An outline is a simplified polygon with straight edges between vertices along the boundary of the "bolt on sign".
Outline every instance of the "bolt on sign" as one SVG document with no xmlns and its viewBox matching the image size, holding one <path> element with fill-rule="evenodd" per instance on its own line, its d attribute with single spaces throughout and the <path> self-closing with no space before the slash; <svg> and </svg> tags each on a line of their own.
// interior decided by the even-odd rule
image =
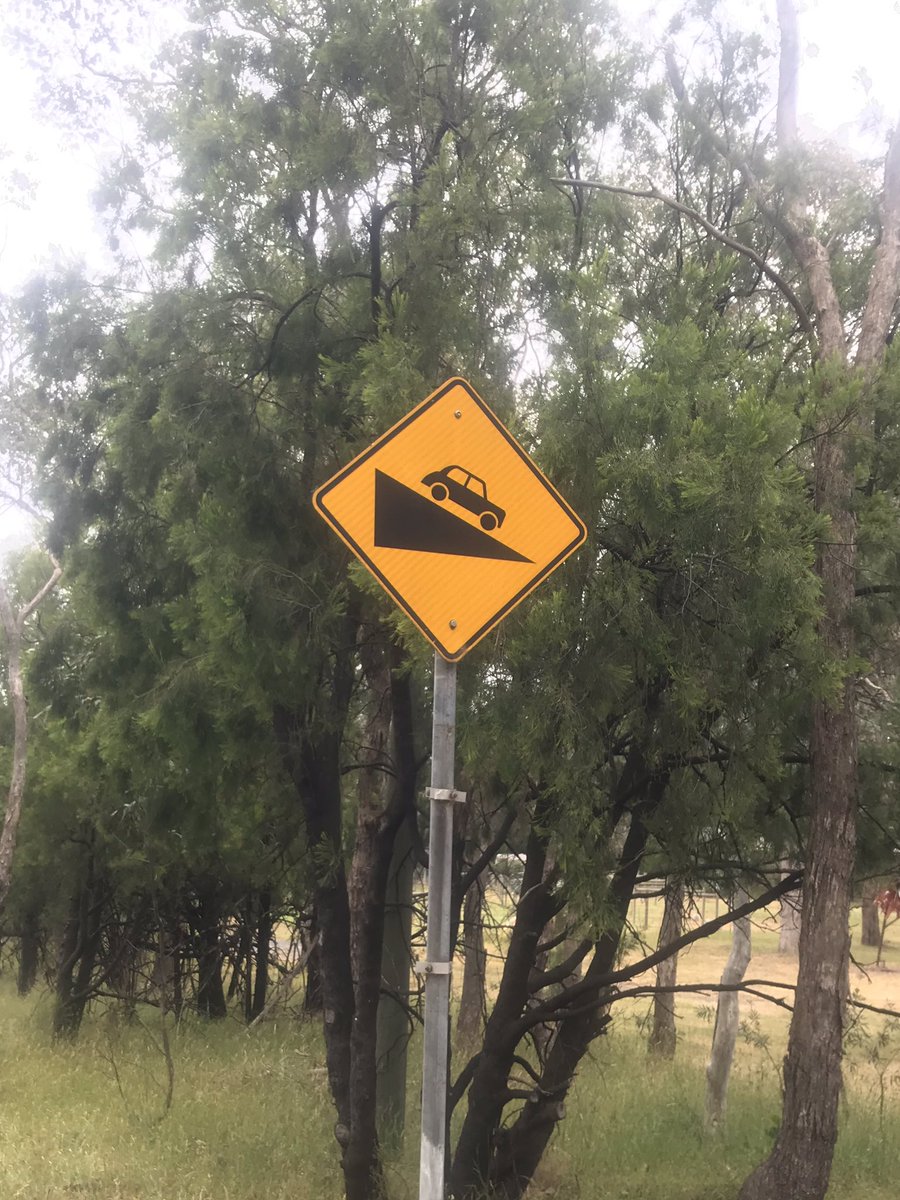
<svg viewBox="0 0 900 1200">
<path fill-rule="evenodd" d="M 314 493 L 314 506 L 446 660 L 456 662 L 586 540 L 586 527 L 468 382 L 454 377 L 446 382 Z"/>
</svg>

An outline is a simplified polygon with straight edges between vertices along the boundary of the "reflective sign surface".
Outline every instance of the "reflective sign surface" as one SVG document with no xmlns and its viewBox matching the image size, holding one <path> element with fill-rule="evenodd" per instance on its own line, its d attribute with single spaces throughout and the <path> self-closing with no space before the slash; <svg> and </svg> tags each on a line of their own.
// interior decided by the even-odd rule
<svg viewBox="0 0 900 1200">
<path fill-rule="evenodd" d="M 456 662 L 586 539 L 586 528 L 470 385 L 460 379 L 450 379 L 323 486 L 313 496 L 318 511 L 399 604 L 444 658 Z"/>
</svg>

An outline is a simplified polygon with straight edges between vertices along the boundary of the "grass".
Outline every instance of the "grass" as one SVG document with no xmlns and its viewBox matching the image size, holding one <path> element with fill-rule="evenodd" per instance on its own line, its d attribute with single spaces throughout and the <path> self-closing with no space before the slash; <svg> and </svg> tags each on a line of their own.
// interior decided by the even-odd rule
<svg viewBox="0 0 900 1200">
<path fill-rule="evenodd" d="M 777 1078 L 771 1070 L 758 1075 L 745 1069 L 736 1072 L 730 1093 L 727 1124 L 723 1133 L 709 1136 L 703 1133 L 704 1078 L 702 1058 L 683 1054 L 672 1064 L 649 1066 L 645 1051 L 627 1030 L 612 1034 L 573 1089 L 569 1110 L 545 1173 L 545 1197 L 624 1200 L 734 1200 L 742 1180 L 770 1148 L 780 1109 Z M 839 1200 L 894 1200 L 900 1161 L 900 1108 L 895 1101 L 882 1122 L 875 1106 L 851 1092 L 843 1109 L 841 1134 L 830 1195 Z M 738 1053 L 743 1058 L 748 1047 L 740 1046 Z"/>
<path fill-rule="evenodd" d="M 173 1106 L 164 1116 L 165 1062 L 155 1043 L 159 1014 L 149 1013 L 146 1025 L 123 1026 L 106 1016 L 92 1015 L 76 1045 L 52 1045 L 46 1003 L 17 1000 L 8 985 L 0 990 L 0 1196 L 7 1200 L 67 1200 L 80 1196 L 101 1200 L 339 1200 L 341 1193 L 331 1149 L 333 1120 L 317 1030 L 311 1025 L 273 1024 L 251 1034 L 234 1021 L 212 1026 L 186 1021 L 172 1038 L 176 1077 Z"/>
<path fill-rule="evenodd" d="M 172 1108 L 165 1113 L 166 1070 L 158 1043 L 159 1014 L 149 1009 L 130 1026 L 99 1010 L 91 1013 L 75 1046 L 51 1044 L 48 997 L 19 1000 L 8 976 L 0 979 L 0 1200 L 340 1200 L 342 1193 L 319 1026 L 285 1019 L 249 1032 L 236 1020 L 209 1025 L 189 1019 L 171 1033 L 176 1078 Z M 703 1134 L 704 1072 L 715 999 L 687 993 L 678 997 L 679 1049 L 674 1064 L 651 1064 L 641 1031 L 648 1007 L 645 1001 L 620 1004 L 611 1033 L 596 1043 L 573 1088 L 562 1124 L 531 1192 L 542 1200 L 734 1200 L 741 1180 L 768 1150 L 779 1113 L 779 1067 L 786 1037 L 788 1015 L 761 1003 L 743 1001 L 744 1034 L 736 1055 L 726 1129 L 715 1137 Z M 844 1200 L 894 1200 L 900 1175 L 900 1028 L 871 1015 L 857 1028 L 848 1048 L 846 1086 L 831 1197 Z M 407 1142 L 388 1170 L 391 1200 L 412 1200 L 417 1190 L 417 1114 L 412 1081 Z M 718 979 L 728 949 L 729 934 L 725 931 L 683 955 L 678 976 L 686 982 Z M 867 995 L 889 1005 L 900 1000 L 900 944 L 888 945 L 887 968 L 854 980 Z M 787 979 L 796 965 L 778 954 L 774 934 L 766 925 L 754 931 L 753 975 Z M 658 933 L 659 905 L 651 902 L 643 938 L 652 946 Z M 642 900 L 633 916 L 639 927 L 644 915 Z"/>
</svg>

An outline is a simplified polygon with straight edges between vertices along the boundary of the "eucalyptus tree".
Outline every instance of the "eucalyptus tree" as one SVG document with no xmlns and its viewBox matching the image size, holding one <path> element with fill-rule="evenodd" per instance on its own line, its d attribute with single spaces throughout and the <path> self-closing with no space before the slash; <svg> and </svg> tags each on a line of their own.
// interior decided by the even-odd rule
<svg viewBox="0 0 900 1200">
<path fill-rule="evenodd" d="M 876 513 L 895 499 L 890 489 L 873 504 L 867 502 L 878 489 L 869 472 L 874 428 L 874 406 L 885 377 L 885 347 L 893 332 L 900 277 L 900 133 L 895 129 L 886 152 L 881 197 L 870 179 L 860 180 L 862 190 L 804 158 L 797 139 L 796 99 L 799 46 L 796 12 L 789 0 L 779 0 L 780 67 L 775 128 L 766 136 L 735 123 L 722 105 L 713 107 L 707 80 L 688 88 L 672 50 L 667 54 L 669 82 L 691 136 L 717 155 L 750 206 L 757 230 L 768 232 L 772 244 L 765 252 L 733 236 L 726 222 L 676 193 L 668 195 L 654 185 L 624 188 L 629 195 L 661 203 L 749 261 L 773 285 L 798 320 L 805 338 L 793 365 L 805 430 L 797 462 L 809 467 L 813 506 L 826 524 L 816 538 L 816 571 L 822 587 L 822 613 L 816 637 L 831 667 L 814 694 L 809 728 L 809 828 L 797 999 L 785 1072 L 785 1109 L 777 1143 L 768 1161 L 748 1180 L 742 1194 L 749 1198 L 785 1193 L 821 1197 L 827 1186 L 835 1137 L 849 941 L 847 919 L 855 858 L 858 775 L 857 658 L 854 610 L 859 570 L 866 568 L 867 519 L 876 516 L 871 535 L 875 546 L 885 537 Z M 720 39 L 721 60 L 734 67 L 736 39 Z M 880 587 L 863 585 L 859 595 L 874 596 Z"/>
<path fill-rule="evenodd" d="M 11 885 L 14 855 L 25 794 L 29 728 L 25 681 L 25 666 L 23 660 L 27 622 L 58 583 L 63 570 L 52 555 L 52 571 L 40 583 L 30 597 L 19 600 L 0 571 L 0 627 L 3 631 L 7 690 L 13 720 L 11 761 L 9 768 L 9 782 L 0 837 L 0 913 L 4 908 Z"/>
<path fill-rule="evenodd" d="M 11 757 L 2 828 L 0 832 L 0 914 L 4 908 L 11 885 L 14 853 L 25 795 L 28 752 L 29 725 L 25 678 L 26 637 L 28 624 L 58 583 L 63 570 L 52 551 L 39 579 L 34 578 L 33 562 L 22 564 L 17 580 L 0 559 L 0 626 L 5 673 L 6 697 L 12 713 Z M 0 301 L 0 513 L 12 511 L 43 525 L 42 515 L 31 505 L 32 467 L 39 440 L 28 401 L 31 382 L 26 368 L 27 356 L 24 343 L 17 330 L 12 304 L 4 297 Z"/>
</svg>

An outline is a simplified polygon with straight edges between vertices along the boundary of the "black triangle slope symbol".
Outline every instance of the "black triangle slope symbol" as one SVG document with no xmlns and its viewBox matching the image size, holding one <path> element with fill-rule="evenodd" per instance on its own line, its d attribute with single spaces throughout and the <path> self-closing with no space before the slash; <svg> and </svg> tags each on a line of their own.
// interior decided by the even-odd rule
<svg viewBox="0 0 900 1200">
<path fill-rule="evenodd" d="M 532 561 L 391 477 L 376 469 L 375 474 L 375 526 L 374 543 L 377 547 L 521 562 Z"/>
</svg>

